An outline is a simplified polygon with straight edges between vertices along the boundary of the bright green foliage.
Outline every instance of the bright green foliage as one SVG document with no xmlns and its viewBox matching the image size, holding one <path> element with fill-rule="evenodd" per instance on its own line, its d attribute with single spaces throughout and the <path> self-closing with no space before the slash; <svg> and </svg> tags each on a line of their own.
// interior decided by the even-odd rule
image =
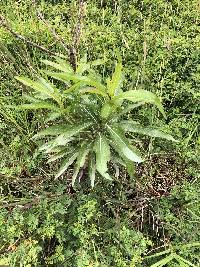
<svg viewBox="0 0 200 267">
<path fill-rule="evenodd" d="M 0 245 L 4 253 L 1 253 L 1 259 L 7 260 L 11 266 L 39 266 L 66 266 L 71 267 L 75 266 L 80 267 L 87 266 L 118 266 L 129 267 L 141 262 L 142 258 L 141 256 L 152 243 L 140 233 L 130 228 L 125 221 L 121 221 L 122 227 L 118 229 L 115 224 L 115 220 L 107 217 L 98 204 L 96 199 L 89 195 L 83 195 L 78 197 L 75 202 L 66 194 L 62 195 L 56 194 L 53 200 L 44 197 L 40 199 L 37 205 L 34 204 L 31 209 L 22 210 L 20 208 L 14 208 L 11 215 L 6 209 L 2 209 L 0 213 L 1 221 L 0 234 L 1 236 Z M 102 228 L 103 224 L 106 227 Z"/>
<path fill-rule="evenodd" d="M 45 129 L 36 134 L 33 138 L 52 136 L 56 137 L 43 145 L 40 149 L 50 155 L 49 163 L 50 162 L 63 158 L 60 169 L 56 175 L 56 179 L 60 176 L 76 161 L 72 181 L 73 186 L 81 168 L 85 167 L 89 164 L 91 168 L 95 168 L 100 175 L 109 180 L 113 180 L 109 173 L 108 166 L 112 161 L 113 156 L 119 158 L 125 166 L 128 161 L 140 163 L 144 160 L 135 146 L 133 145 L 134 139 L 130 142 L 125 135 L 126 132 L 135 132 L 141 134 L 146 134 L 155 137 L 165 138 L 169 140 L 175 140 L 169 135 L 161 132 L 157 129 L 151 129 L 145 128 L 141 125 L 132 124 L 132 127 L 125 127 L 130 125 L 131 120 L 127 120 L 126 114 L 124 112 L 128 104 L 125 100 L 143 104 L 148 103 L 155 104 L 164 116 L 164 113 L 162 105 L 158 97 L 151 92 L 144 90 L 130 90 L 126 92 L 122 92 L 122 62 L 116 63 L 115 71 L 111 79 L 107 81 L 107 87 L 102 80 L 96 78 L 98 75 L 91 67 L 94 63 L 83 62 L 79 64 L 75 74 L 67 62 L 57 57 L 55 62 L 45 60 L 44 63 L 61 72 L 45 71 L 47 75 L 57 80 L 60 80 L 66 84 L 57 88 L 51 83 L 42 78 L 38 78 L 38 81 L 33 81 L 27 78 L 17 77 L 18 80 L 26 86 L 33 88 L 37 92 L 30 97 L 31 104 L 24 104 L 16 108 L 21 109 L 31 108 L 48 109 L 47 116 L 52 118 L 55 112 L 58 114 L 59 119 L 52 119 L 51 124 Z M 91 170 L 91 185 L 94 186 L 94 176 L 95 170 Z M 95 154 L 96 161 L 95 166 L 91 163 Z M 121 114 L 123 114 L 123 126 L 122 123 L 122 118 Z M 133 108 L 136 106 L 129 106 Z"/>
</svg>

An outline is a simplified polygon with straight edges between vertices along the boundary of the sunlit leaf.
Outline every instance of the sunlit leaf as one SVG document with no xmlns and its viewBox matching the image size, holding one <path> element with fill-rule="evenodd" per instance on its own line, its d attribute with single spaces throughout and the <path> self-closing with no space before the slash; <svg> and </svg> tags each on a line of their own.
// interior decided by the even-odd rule
<svg viewBox="0 0 200 267">
<path fill-rule="evenodd" d="M 112 126 L 106 125 L 111 137 L 113 141 L 114 146 L 113 146 L 116 151 L 120 154 L 122 153 L 126 158 L 132 161 L 137 162 L 139 163 L 143 161 L 139 152 L 137 149 L 130 145 L 128 141 L 124 135 L 123 131 L 117 126 Z"/>
<path fill-rule="evenodd" d="M 171 249 L 169 249 L 159 252 L 156 253 L 145 257 L 145 259 L 148 259 L 161 256 L 167 254 L 171 253 Z"/>
<path fill-rule="evenodd" d="M 135 178 L 135 163 L 132 161 L 127 159 L 123 160 L 125 161 L 125 164 L 127 172 L 131 178 Z"/>
<path fill-rule="evenodd" d="M 110 160 L 110 147 L 105 137 L 100 133 L 95 144 L 94 151 L 95 149 L 96 157 L 96 168 L 99 173 L 105 178 L 111 180 L 113 180 L 112 179 L 108 173 L 107 174 L 108 169 L 107 164 Z"/>
<path fill-rule="evenodd" d="M 184 266 L 189 266 L 187 265 L 194 267 L 198 267 L 192 263 L 191 262 L 176 254 L 176 255 L 173 257 L 181 263 L 181 261 L 184 265 Z M 182 267 L 183 265 L 181 266 Z"/>
<path fill-rule="evenodd" d="M 90 160 L 89 167 L 89 176 L 92 189 L 94 186 L 95 178 L 96 168 L 94 156 L 93 158 L 92 155 Z"/>
<path fill-rule="evenodd" d="M 135 123 L 130 120 L 128 121 L 124 121 L 120 123 L 120 125 L 123 129 L 124 130 L 128 132 L 132 132 L 144 135 L 148 135 L 148 136 L 161 138 L 166 139 L 170 141 L 177 141 L 169 134 L 163 132 L 158 129 L 151 128 L 149 127 L 144 127 L 141 125 Z"/>
<path fill-rule="evenodd" d="M 62 105 L 61 96 L 56 88 L 52 87 L 52 85 L 44 80 L 43 78 L 39 78 L 38 81 L 34 81 L 28 78 L 24 77 L 16 77 L 16 79 L 25 85 L 32 88 L 37 91 L 48 96 L 53 99 L 60 105 Z"/>
<path fill-rule="evenodd" d="M 97 89 L 94 87 L 86 87 L 80 90 L 80 91 L 82 94 L 85 93 L 98 94 L 103 96 L 107 96 L 105 92 L 104 94 L 104 91 Z"/>
<path fill-rule="evenodd" d="M 155 104 L 161 113 L 165 116 L 165 113 L 163 107 L 159 98 L 153 93 L 149 91 L 143 90 L 131 90 L 122 93 L 117 96 L 114 97 L 114 99 L 121 100 L 128 100 L 134 102 L 139 102 L 150 103 Z"/>
<path fill-rule="evenodd" d="M 101 112 L 101 117 L 105 119 L 107 118 L 112 114 L 114 114 L 114 110 L 115 111 L 117 107 L 111 103 L 110 102 L 106 102 L 102 107 Z"/>
<path fill-rule="evenodd" d="M 83 130 L 91 125 L 93 123 L 84 123 L 80 125 L 54 125 L 47 128 L 43 130 L 36 134 L 33 138 L 37 138 L 50 135 L 49 136 L 53 135 L 53 136 L 57 135 L 62 134 L 67 138 L 71 137 L 79 133 Z"/>
<path fill-rule="evenodd" d="M 75 82 L 79 82 L 79 86 L 81 85 L 86 86 L 90 86 L 94 87 L 100 91 L 105 94 L 106 90 L 105 86 L 98 81 L 87 77 L 88 76 L 83 76 L 76 74 L 62 73 L 57 73 L 53 72 L 45 71 L 45 73 L 54 78 L 65 82 L 73 81 Z"/>
<path fill-rule="evenodd" d="M 130 104 L 128 105 L 124 108 L 123 108 L 119 114 L 119 116 L 120 116 L 124 115 L 128 113 L 134 109 L 140 107 L 142 105 L 144 105 L 144 102 L 140 102 L 135 104 Z"/>
<path fill-rule="evenodd" d="M 55 179 L 56 179 L 62 175 L 74 161 L 77 158 L 78 152 L 76 151 L 74 152 L 67 157 L 67 158 L 63 160 L 59 169 L 55 177 Z"/>
<path fill-rule="evenodd" d="M 111 80 L 107 80 L 107 82 L 108 94 L 112 97 L 116 95 L 117 95 L 118 91 L 120 88 L 122 81 L 122 64 L 121 62 L 117 62 L 114 73 L 113 72 L 112 78 Z"/>
<path fill-rule="evenodd" d="M 81 74 L 85 72 L 85 71 L 90 69 L 91 65 L 90 63 L 79 63 L 77 68 L 76 71 L 77 74 Z"/>
<path fill-rule="evenodd" d="M 106 59 L 98 59 L 90 62 L 91 64 L 91 66 L 95 66 L 102 65 L 106 62 Z"/>
<path fill-rule="evenodd" d="M 174 254 L 170 254 L 170 255 L 161 260 L 154 264 L 149 267 L 159 267 L 166 266 L 167 263 L 171 262 L 174 258 Z"/>
<path fill-rule="evenodd" d="M 89 152 L 89 148 L 86 146 L 85 146 L 81 148 L 78 153 L 77 160 L 75 165 L 74 172 L 72 178 L 72 186 L 74 186 L 75 181 L 80 170 L 84 165 L 86 158 Z"/>
<path fill-rule="evenodd" d="M 65 149 L 54 155 L 49 158 L 47 162 L 48 163 L 55 161 L 64 157 L 69 154 L 69 148 Z"/>
<path fill-rule="evenodd" d="M 57 58 L 58 63 L 57 61 L 57 63 L 52 61 L 46 60 L 42 60 L 43 63 L 56 69 L 61 71 L 69 73 L 73 73 L 73 70 L 69 63 L 65 61 L 62 59 Z"/>
</svg>

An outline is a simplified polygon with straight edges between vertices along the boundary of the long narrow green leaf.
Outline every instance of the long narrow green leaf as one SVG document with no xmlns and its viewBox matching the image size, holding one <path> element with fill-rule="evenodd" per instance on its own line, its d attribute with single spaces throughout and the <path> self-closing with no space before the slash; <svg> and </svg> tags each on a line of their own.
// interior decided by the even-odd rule
<svg viewBox="0 0 200 267">
<path fill-rule="evenodd" d="M 96 168 L 95 161 L 94 157 L 91 156 L 89 167 L 89 176 L 92 189 L 94 186 L 95 178 Z"/>
<path fill-rule="evenodd" d="M 149 91 L 143 90 L 129 90 L 131 91 L 124 92 L 120 94 L 119 95 L 114 97 L 115 100 L 128 100 L 134 102 L 138 102 L 151 103 L 156 105 L 159 110 L 163 115 L 165 118 L 165 113 L 163 107 L 159 98 L 153 93 Z"/>
<path fill-rule="evenodd" d="M 52 85 L 44 80 L 45 79 L 41 78 L 37 81 L 33 81 L 30 79 L 26 77 L 16 77 L 16 79 L 25 85 L 32 88 L 38 92 L 39 92 L 46 95 L 51 98 L 55 100 L 59 105 L 62 105 L 61 96 L 60 96 L 58 91 L 52 87 Z"/>
<path fill-rule="evenodd" d="M 167 249 L 167 250 L 155 253 L 155 254 L 149 256 L 143 257 L 146 259 L 157 257 L 167 254 L 171 253 L 171 249 Z"/>
<path fill-rule="evenodd" d="M 66 72 L 74 73 L 74 71 L 70 63 L 62 58 L 60 57 L 56 57 L 55 55 L 55 59 L 57 63 L 61 65 L 65 68 L 68 69 L 64 71 Z"/>
<path fill-rule="evenodd" d="M 91 64 L 91 66 L 95 66 L 102 65 L 106 62 L 106 59 L 98 59 L 90 62 Z"/>
<path fill-rule="evenodd" d="M 123 63 L 119 62 L 116 65 L 115 70 L 112 77 L 111 81 L 109 80 L 107 81 L 108 93 L 110 96 L 111 97 L 115 96 L 121 85 L 122 81 L 122 64 Z"/>
<path fill-rule="evenodd" d="M 124 130 L 128 132 L 132 132 L 144 135 L 148 135 L 148 136 L 161 138 L 166 139 L 170 141 L 175 141 L 177 142 L 171 135 L 163 132 L 158 129 L 156 129 L 148 127 L 144 127 L 141 125 L 134 123 L 136 122 L 128 121 L 123 121 L 120 125 L 123 129 Z"/>
<path fill-rule="evenodd" d="M 185 263 L 181 260 L 179 258 L 175 257 L 175 260 L 179 263 L 179 267 L 189 267 L 189 265 Z"/>
<path fill-rule="evenodd" d="M 194 267 L 199 267 L 195 265 L 189 261 L 176 254 L 174 257 L 176 260 L 179 260 L 188 265 Z"/>
<path fill-rule="evenodd" d="M 56 79 L 66 82 L 72 81 L 77 82 L 79 82 L 79 86 L 80 85 L 80 81 L 83 85 L 87 86 L 91 86 L 96 88 L 100 91 L 105 94 L 106 93 L 106 89 L 104 85 L 97 81 L 87 77 L 88 76 L 82 76 L 77 74 L 63 73 L 59 73 L 47 71 L 44 71 L 46 74 Z"/>
<path fill-rule="evenodd" d="M 86 87 L 80 90 L 81 93 L 85 93 L 98 94 L 106 97 L 108 95 L 101 90 L 97 89 L 94 87 Z"/>
<path fill-rule="evenodd" d="M 168 263 L 172 261 L 174 258 L 174 254 L 172 254 L 170 255 L 165 258 L 150 266 L 151 267 L 160 267 L 164 266 Z"/>
<path fill-rule="evenodd" d="M 121 156 L 121 154 L 125 156 L 128 159 L 132 161 L 137 162 L 139 163 L 143 161 L 143 160 L 140 155 L 139 151 L 137 151 L 137 149 L 132 147 L 129 143 L 120 127 L 116 126 L 117 125 L 113 126 L 106 125 L 114 144 L 114 148 Z"/>
<path fill-rule="evenodd" d="M 182 245 L 181 247 L 182 249 L 194 247 L 200 247 L 200 242 L 193 242 L 195 243 L 190 243 Z M 199 216 L 198 219 L 200 219 Z M 193 203 L 192 202 L 192 204 L 193 204 Z M 187 210 L 188 210 L 188 209 L 187 208 Z M 195 213 L 195 215 L 196 215 L 196 214 Z"/>
<path fill-rule="evenodd" d="M 130 178 L 135 178 L 135 163 L 133 161 L 126 159 L 124 160 L 125 162 L 126 168 L 128 175 L 129 173 Z"/>
<path fill-rule="evenodd" d="M 69 73 L 73 73 L 73 69 L 71 68 L 70 64 L 63 60 L 59 60 L 59 62 L 56 62 L 58 63 L 52 61 L 46 60 L 42 60 L 43 63 L 56 69 L 61 71 Z"/>
<path fill-rule="evenodd" d="M 69 138 L 79 133 L 86 128 L 87 128 L 93 123 L 84 123 L 80 125 L 54 125 L 49 127 L 44 130 L 43 130 L 36 134 L 33 138 L 37 138 L 47 136 L 53 136 L 62 134 L 66 137 L 64 138 Z"/>
<path fill-rule="evenodd" d="M 88 62 L 89 63 L 83 62 L 81 63 L 79 63 L 77 68 L 76 71 L 77 74 L 83 74 L 85 71 L 90 69 L 91 68 L 91 64 Z"/>
<path fill-rule="evenodd" d="M 113 180 L 112 179 L 108 173 L 107 174 L 108 169 L 107 164 L 110 160 L 110 147 L 105 137 L 100 133 L 99 132 L 99 136 L 95 144 L 94 151 L 95 149 L 96 157 L 96 168 L 99 173 L 105 178 L 111 180 Z"/>
<path fill-rule="evenodd" d="M 52 140 L 47 142 L 40 147 L 39 148 L 40 151 L 44 151 L 43 152 L 48 154 L 49 153 L 54 153 L 55 149 L 59 150 L 60 151 L 62 146 L 66 146 L 66 144 L 67 144 L 73 140 L 74 138 L 70 137 L 72 138 L 65 137 L 64 135 L 59 135 L 54 139 Z"/>
<path fill-rule="evenodd" d="M 74 186 L 75 181 L 80 170 L 84 165 L 86 158 L 89 152 L 89 148 L 85 146 L 86 147 L 81 148 L 78 153 L 76 164 L 73 176 L 72 177 L 72 186 Z"/>
<path fill-rule="evenodd" d="M 46 162 L 48 163 L 52 162 L 67 156 L 70 152 L 68 151 L 70 150 L 68 147 L 62 150 L 56 154 L 50 157 L 48 161 Z"/>
<path fill-rule="evenodd" d="M 105 119 L 109 117 L 111 114 L 115 114 L 114 110 L 115 111 L 117 107 L 118 106 L 113 105 L 111 102 L 107 102 L 102 106 L 101 113 L 101 117 Z"/>
<path fill-rule="evenodd" d="M 71 154 L 65 159 L 63 161 L 60 168 L 59 169 L 55 177 L 55 179 L 56 179 L 61 176 L 74 161 L 77 158 L 78 152 L 74 152 Z"/>
</svg>

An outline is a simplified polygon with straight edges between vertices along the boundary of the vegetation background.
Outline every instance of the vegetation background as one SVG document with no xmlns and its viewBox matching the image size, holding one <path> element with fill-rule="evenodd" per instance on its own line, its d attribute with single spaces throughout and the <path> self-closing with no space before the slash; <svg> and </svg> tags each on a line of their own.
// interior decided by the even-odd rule
<svg viewBox="0 0 200 267">
<path fill-rule="evenodd" d="M 0 153 L 1 157 L 0 168 L 0 190 L 1 196 L 0 207 L 0 264 L 15 266 L 63 266 L 82 267 L 113 266 L 119 267 L 200 266 L 200 191 L 199 187 L 200 167 L 199 105 L 200 65 L 200 6 L 198 0 L 153 0 L 133 1 L 117 0 L 60 1 L 2 0 L 1 4 L 0 29 L 0 78 L 1 82 L 0 93 Z M 34 141 L 30 138 L 45 125 L 42 111 L 16 111 L 9 106 L 23 103 L 21 95 L 29 90 L 18 82 L 14 77 L 22 75 L 34 78 L 40 68 L 45 68 L 42 59 L 50 59 L 54 53 L 75 56 L 78 61 L 87 53 L 88 61 L 100 58 L 107 59 L 106 65 L 98 69 L 103 77 L 111 75 L 114 69 L 114 61 L 118 53 L 122 54 L 125 79 L 124 88 L 131 89 L 141 88 L 152 91 L 162 98 L 167 117 L 166 121 L 159 115 L 157 110 L 149 106 L 144 107 L 133 114 L 145 124 L 160 128 L 178 139 L 178 143 L 143 137 L 138 143 L 146 157 L 146 161 L 136 166 L 137 176 L 133 182 L 124 170 L 120 170 L 119 178 L 112 183 L 99 179 L 93 190 L 84 180 L 74 190 L 70 185 L 71 171 L 58 180 L 54 180 L 54 174 L 58 167 L 56 163 L 48 164 L 45 157 L 37 148 L 41 141 Z"/>
</svg>

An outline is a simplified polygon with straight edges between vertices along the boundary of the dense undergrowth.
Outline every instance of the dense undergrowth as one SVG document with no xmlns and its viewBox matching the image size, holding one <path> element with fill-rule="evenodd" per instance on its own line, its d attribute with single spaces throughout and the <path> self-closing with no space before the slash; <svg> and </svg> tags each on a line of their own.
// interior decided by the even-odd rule
<svg viewBox="0 0 200 267">
<path fill-rule="evenodd" d="M 18 1 L 9 0 L 1 2 L 0 55 L 1 86 L 0 95 L 0 156 L 0 188 L 1 192 L 0 215 L 0 264 L 12 266 L 74 266 L 153 267 L 200 266 L 200 199 L 199 178 L 200 174 L 199 101 L 200 53 L 199 40 L 200 6 L 196 0 L 114 1 L 87 1 L 81 11 L 77 1 Z M 162 101 L 166 115 L 166 120 L 155 106 L 145 104 L 128 113 L 128 119 L 139 121 L 142 125 L 159 129 L 175 138 L 178 142 L 135 134 L 127 137 L 129 141 L 133 138 L 145 161 L 136 165 L 131 175 L 127 168 L 110 163 L 109 168 L 113 181 L 105 180 L 99 171 L 95 180 L 94 188 L 90 187 L 89 174 L 85 167 L 77 177 L 75 187 L 70 186 L 73 173 L 73 165 L 55 181 L 55 173 L 59 170 L 60 162 L 47 162 L 48 156 L 37 149 L 43 145 L 43 140 L 32 138 L 38 131 L 47 127 L 52 122 L 47 117 L 48 111 L 38 109 L 20 110 L 15 107 L 26 103 L 22 96 L 32 94 L 32 90 L 18 82 L 14 77 L 25 76 L 34 79 L 41 74 L 40 69 L 48 70 L 43 60 L 53 60 L 52 53 L 62 54 L 67 58 L 70 50 L 69 62 L 82 62 L 86 54 L 89 62 L 100 58 L 106 63 L 95 67 L 104 82 L 114 73 L 116 60 L 121 54 L 124 76 L 123 91 L 134 90 L 147 90 L 156 94 Z M 63 88 L 61 81 L 51 80 L 59 88 Z"/>
</svg>

